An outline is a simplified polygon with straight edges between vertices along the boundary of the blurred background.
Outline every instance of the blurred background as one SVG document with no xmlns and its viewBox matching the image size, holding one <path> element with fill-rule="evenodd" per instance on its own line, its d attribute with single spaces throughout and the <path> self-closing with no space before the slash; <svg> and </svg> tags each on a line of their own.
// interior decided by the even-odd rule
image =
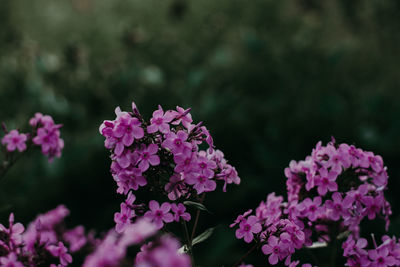
<svg viewBox="0 0 400 267">
<path fill-rule="evenodd" d="M 37 151 L 22 159 L 0 184 L 0 222 L 6 222 L 9 212 L 15 211 L 17 221 L 29 222 L 38 214 L 64 203 L 72 211 L 67 221 L 71 227 L 78 224 L 102 232 L 114 226 L 113 215 L 123 198 L 115 193 L 116 186 L 109 172 L 110 158 L 97 129 L 104 119 L 113 119 L 116 105 L 128 111 L 134 100 L 143 115 L 149 119 L 159 103 L 168 110 L 176 106 L 191 107 L 194 121 L 203 121 L 212 134 L 216 145 L 238 171 L 242 181 L 241 186 L 230 186 L 225 194 L 219 191 L 208 194 L 205 204 L 214 214 L 200 218 L 200 231 L 212 226 L 219 225 L 213 236 L 194 250 L 200 266 L 229 266 L 250 248 L 247 244 L 235 239 L 234 230 L 227 227 L 238 214 L 255 207 L 272 191 L 285 195 L 285 178 L 282 172 L 292 159 L 304 159 L 319 140 L 327 143 L 333 135 L 338 142 L 347 142 L 382 155 L 390 177 L 387 198 L 392 203 L 393 213 L 390 234 L 400 235 L 400 200 L 396 191 L 400 186 L 400 63 L 400 2 L 395 0 L 348 1 L 344 0 L 321 1 L 315 0 L 219 0 L 163 0 L 58 0 L 0 0 L 0 119 L 10 128 L 28 129 L 28 118 L 38 111 L 53 116 L 56 122 L 64 125 L 61 132 L 66 144 L 62 157 L 51 164 Z M 259 252 L 251 254 L 246 262 L 261 266 L 267 266 L 267 258 Z M 383 221 L 366 230 L 383 231 Z"/>
</svg>

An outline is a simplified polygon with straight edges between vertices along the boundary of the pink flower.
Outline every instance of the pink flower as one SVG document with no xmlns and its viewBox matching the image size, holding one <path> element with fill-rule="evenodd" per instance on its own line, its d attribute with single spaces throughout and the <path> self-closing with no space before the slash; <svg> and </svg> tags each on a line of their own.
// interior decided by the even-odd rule
<svg viewBox="0 0 400 267">
<path fill-rule="evenodd" d="M 248 218 L 241 221 L 239 225 L 239 229 L 236 230 L 236 236 L 239 240 L 240 239 L 244 237 L 244 241 L 249 244 L 253 239 L 253 234 L 255 234 L 261 232 L 262 228 L 260 223 L 258 222 L 258 218 L 255 216 L 249 216 Z"/>
<path fill-rule="evenodd" d="M 71 252 L 75 252 L 79 250 L 87 243 L 87 239 L 85 235 L 85 231 L 83 226 L 78 226 L 73 229 L 67 231 L 63 234 L 63 238 L 68 242 L 70 246 L 69 247 Z"/>
<path fill-rule="evenodd" d="M 175 118 L 173 122 L 172 120 L 172 124 L 177 125 L 180 123 L 187 129 L 188 129 L 193 121 L 192 118 L 191 114 L 189 113 L 191 109 L 190 108 L 185 110 L 181 107 L 177 106 L 176 109 L 178 111 L 173 111 L 175 115 Z"/>
<path fill-rule="evenodd" d="M 338 186 L 336 182 L 335 183 L 336 178 L 339 174 L 333 171 L 328 171 L 324 168 L 320 168 L 322 169 L 319 169 L 320 175 L 316 177 L 315 183 L 318 187 L 318 193 L 323 196 L 328 192 L 326 191 L 336 191 L 338 190 Z"/>
<path fill-rule="evenodd" d="M 368 251 L 368 255 L 371 260 L 372 260 L 372 265 L 370 266 L 379 267 L 383 267 L 392 266 L 396 264 L 396 261 L 394 257 L 389 255 L 390 250 L 386 247 L 381 247 L 383 248 L 379 248 L 371 250 Z"/>
<path fill-rule="evenodd" d="M 151 144 L 146 148 L 143 144 L 143 146 L 139 153 L 139 158 L 138 162 L 139 164 L 139 168 L 142 172 L 146 171 L 149 167 L 149 165 L 155 166 L 160 164 L 160 159 L 157 154 L 158 148 L 159 147 L 155 144 Z"/>
<path fill-rule="evenodd" d="M 190 185 L 194 185 L 193 188 L 197 190 L 197 194 L 202 194 L 200 193 L 214 191 L 216 187 L 216 182 L 212 180 L 211 179 L 213 175 L 211 176 L 205 176 L 207 175 L 203 173 L 192 172 L 187 175 L 185 179 L 185 182 Z"/>
<path fill-rule="evenodd" d="M 136 211 L 132 210 L 132 205 L 136 198 L 135 195 L 130 192 L 129 193 L 127 199 L 120 205 L 121 211 L 114 214 L 114 221 L 116 224 L 115 229 L 118 233 L 122 233 L 131 223 L 131 219 L 135 216 L 135 212 Z"/>
<path fill-rule="evenodd" d="M 171 111 L 167 111 L 164 115 L 164 112 L 161 106 L 159 106 L 158 110 L 157 110 L 153 112 L 153 116 L 150 121 L 151 123 L 147 128 L 147 132 L 149 133 L 153 133 L 159 130 L 162 133 L 168 133 L 170 129 L 168 123 L 172 121 L 173 120 L 175 116 L 173 112 Z"/>
<path fill-rule="evenodd" d="M 48 124 L 43 127 L 38 128 L 36 136 L 32 140 L 35 145 L 41 146 L 42 153 L 48 157 L 50 162 L 54 157 L 61 157 L 61 151 L 64 146 L 64 141 L 60 137 L 60 133 L 59 128 L 63 127 L 60 125 Z"/>
<path fill-rule="evenodd" d="M 342 198 L 341 193 L 337 192 L 334 192 L 332 196 L 333 201 L 329 200 L 326 201 L 327 213 L 330 218 L 335 221 L 339 220 L 341 216 L 345 216 L 349 214 L 348 210 L 350 209 L 353 203 L 354 199 L 350 196 L 346 196 L 344 200 Z"/>
<path fill-rule="evenodd" d="M 0 257 L 0 262 L 2 267 L 24 267 L 24 265 L 20 262 L 18 260 L 16 254 L 12 253 L 11 253 L 6 257 Z"/>
<path fill-rule="evenodd" d="M 286 249 L 286 245 L 280 241 L 279 240 L 276 236 L 270 236 L 268 239 L 268 243 L 262 246 L 262 252 L 266 255 L 270 254 L 268 260 L 271 265 L 274 265 L 278 263 L 279 259 L 281 259 L 283 254 Z"/>
<path fill-rule="evenodd" d="M 22 134 L 24 133 L 19 134 L 18 130 L 11 130 L 10 132 L 3 137 L 1 142 L 2 142 L 3 145 L 7 145 L 7 151 L 11 152 L 16 150 L 17 148 L 19 152 L 21 152 L 25 151 L 27 147 L 26 144 L 27 138 L 27 134 Z"/>
<path fill-rule="evenodd" d="M 243 222 L 241 221 L 245 221 L 247 216 L 252 213 L 252 209 L 251 209 L 247 211 L 242 215 L 239 215 L 235 221 L 230 226 L 230 228 L 234 227 L 237 224 Z"/>
<path fill-rule="evenodd" d="M 58 246 L 56 245 L 49 245 L 47 248 L 48 251 L 55 257 L 59 257 L 60 261 L 60 262 L 63 266 L 67 266 L 68 264 L 72 262 L 72 256 L 69 254 L 67 249 L 61 241 L 59 243 L 58 241 Z"/>
<path fill-rule="evenodd" d="M 162 147 L 167 148 L 174 154 L 176 154 L 182 152 L 185 148 L 187 149 L 191 149 L 191 147 L 190 143 L 186 142 L 188 135 L 187 133 L 181 130 L 176 133 L 171 132 L 166 135 L 166 140 L 162 143 Z"/>
<path fill-rule="evenodd" d="M 176 174 L 172 175 L 169 179 L 169 182 L 164 186 L 164 190 L 168 193 L 168 198 L 171 200 L 176 200 L 187 193 L 188 189 L 183 178 L 180 174 L 174 173 Z"/>
<path fill-rule="evenodd" d="M 170 203 L 165 202 L 160 206 L 158 202 L 154 200 L 149 201 L 149 206 L 150 210 L 145 213 L 145 217 L 150 218 L 155 224 L 158 229 L 160 229 L 163 227 L 164 223 L 169 223 L 173 221 L 174 220 L 174 216 L 170 213 L 169 212 L 171 208 L 171 207 Z"/>
<path fill-rule="evenodd" d="M 181 203 L 180 202 L 177 206 L 174 202 L 172 205 L 171 203 L 171 209 L 174 213 L 174 217 L 175 221 L 179 222 L 181 218 L 186 221 L 190 221 L 191 217 L 189 213 L 185 212 L 186 211 L 186 207 Z"/>
<path fill-rule="evenodd" d="M 141 125 L 140 121 L 137 118 L 131 117 L 128 113 L 121 115 L 116 122 L 113 131 L 114 137 L 118 138 L 122 141 L 123 145 L 127 147 L 131 145 L 135 139 L 140 139 L 144 136 L 144 132 L 142 128 L 140 127 Z"/>
<path fill-rule="evenodd" d="M 309 198 L 306 198 L 305 200 L 298 205 L 298 209 L 301 211 L 303 216 L 308 218 L 310 221 L 314 221 L 323 213 L 323 209 L 320 206 L 322 202 L 322 201 L 321 197 L 317 196 L 319 197 L 314 197 L 313 201 Z"/>
</svg>

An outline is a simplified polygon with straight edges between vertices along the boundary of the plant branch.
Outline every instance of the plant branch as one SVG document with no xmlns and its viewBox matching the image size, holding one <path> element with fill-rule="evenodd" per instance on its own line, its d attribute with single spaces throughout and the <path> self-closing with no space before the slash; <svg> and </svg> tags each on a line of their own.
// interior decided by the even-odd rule
<svg viewBox="0 0 400 267">
<path fill-rule="evenodd" d="M 238 265 L 241 264 L 246 257 L 258 247 L 258 244 L 257 243 L 252 246 L 254 247 L 252 247 L 238 260 L 236 262 L 232 267 L 240 266 Z"/>
</svg>

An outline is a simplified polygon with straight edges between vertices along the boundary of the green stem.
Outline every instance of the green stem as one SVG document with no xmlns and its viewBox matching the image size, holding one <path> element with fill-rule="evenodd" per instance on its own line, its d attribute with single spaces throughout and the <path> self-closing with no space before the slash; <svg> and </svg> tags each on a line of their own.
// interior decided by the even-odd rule
<svg viewBox="0 0 400 267">
<path fill-rule="evenodd" d="M 197 227 L 200 214 L 200 210 L 197 210 L 196 216 L 195 219 L 194 225 L 192 230 L 191 239 L 192 240 L 194 239 L 195 233 Z M 203 193 L 201 197 L 199 202 L 202 204 L 204 202 L 205 194 Z"/>
<path fill-rule="evenodd" d="M 253 247 L 252 247 L 238 260 L 236 262 L 232 267 L 234 267 L 239 266 L 248 255 L 258 247 L 258 246 L 257 242 L 254 246 L 253 244 Z"/>
<path fill-rule="evenodd" d="M 188 228 L 186 222 L 187 221 L 182 220 L 182 224 L 184 229 L 185 236 L 188 247 L 188 253 L 191 259 L 192 266 L 195 266 L 195 263 L 193 253 L 192 244 L 192 240 L 189 236 L 189 233 Z"/>
</svg>

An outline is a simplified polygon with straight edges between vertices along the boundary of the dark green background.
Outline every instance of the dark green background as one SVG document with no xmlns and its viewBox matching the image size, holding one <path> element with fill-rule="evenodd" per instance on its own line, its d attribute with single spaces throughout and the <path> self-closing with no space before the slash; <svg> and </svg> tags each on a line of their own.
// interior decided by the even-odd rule
<svg viewBox="0 0 400 267">
<path fill-rule="evenodd" d="M 191 107 L 194 121 L 203 121 L 212 133 L 216 145 L 237 169 L 242 180 L 241 186 L 228 186 L 228 193 L 212 192 L 205 203 L 214 213 L 201 219 L 201 229 L 220 224 L 213 237 L 198 247 L 194 254 L 202 266 L 228 266 L 249 248 L 244 242 L 235 240 L 234 230 L 226 228 L 238 214 L 255 207 L 272 191 L 285 195 L 285 181 L 283 170 L 291 159 L 304 159 L 319 140 L 326 142 L 333 136 L 340 142 L 347 142 L 383 156 L 390 178 L 387 197 L 392 204 L 394 213 L 390 233 L 400 235 L 400 199 L 398 195 L 400 169 L 398 153 L 400 149 L 400 2 L 395 0 L 348 1 L 288 0 L 219 0 L 162 0 L 58 0 L 0 0 L 0 121 L 6 122 L 9 128 L 16 127 L 27 130 L 27 120 L 37 111 L 52 115 L 58 123 L 63 123 L 62 136 L 65 140 L 63 156 L 50 164 L 37 151 L 24 158 L 1 183 L 0 202 L 2 209 L 0 216 L 4 223 L 10 211 L 14 211 L 18 220 L 26 223 L 38 214 L 64 202 L 72 212 L 67 222 L 70 226 L 81 224 L 100 232 L 114 226 L 113 216 L 123 198 L 115 193 L 116 186 L 109 172 L 109 153 L 103 147 L 103 140 L 97 128 L 104 119 L 113 119 L 115 106 L 128 110 L 134 100 L 147 119 L 160 103 L 164 108 Z M 266 265 L 268 259 L 258 251 L 246 261 L 261 266 Z M 372 231 L 382 231 L 383 225 L 372 227 Z"/>
</svg>

